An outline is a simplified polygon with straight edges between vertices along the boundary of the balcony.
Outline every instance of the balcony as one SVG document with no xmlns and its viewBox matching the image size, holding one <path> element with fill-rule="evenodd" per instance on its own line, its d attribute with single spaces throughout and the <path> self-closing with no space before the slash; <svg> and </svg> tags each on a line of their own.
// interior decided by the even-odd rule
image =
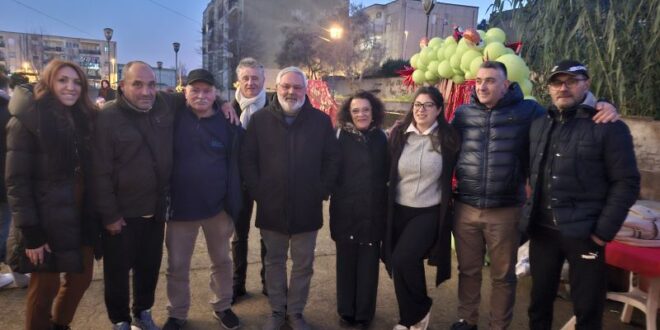
<svg viewBox="0 0 660 330">
<path fill-rule="evenodd" d="M 79 53 L 82 54 L 100 55 L 101 53 L 101 51 L 100 50 L 90 49 L 79 49 Z"/>
<path fill-rule="evenodd" d="M 63 51 L 63 48 L 59 46 L 44 46 L 43 49 L 44 51 L 61 52 Z"/>
</svg>

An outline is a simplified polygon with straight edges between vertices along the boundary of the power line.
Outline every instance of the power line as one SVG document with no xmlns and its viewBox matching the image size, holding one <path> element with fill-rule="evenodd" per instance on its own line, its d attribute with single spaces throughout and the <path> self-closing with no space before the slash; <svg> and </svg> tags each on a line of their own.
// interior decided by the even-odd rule
<svg viewBox="0 0 660 330">
<path fill-rule="evenodd" d="M 152 3 L 173 13 L 189 20 L 201 26 L 203 24 L 202 23 L 188 16 L 183 14 L 178 11 L 168 7 L 153 0 L 148 0 Z"/>
<path fill-rule="evenodd" d="M 73 25 L 61 20 L 46 13 L 42 11 L 28 5 L 18 1 L 19 0 L 12 0 L 16 3 L 29 9 L 38 13 L 51 19 L 67 26 L 82 33 L 91 37 L 92 38 L 94 38 L 94 36 L 87 32 Z"/>
</svg>

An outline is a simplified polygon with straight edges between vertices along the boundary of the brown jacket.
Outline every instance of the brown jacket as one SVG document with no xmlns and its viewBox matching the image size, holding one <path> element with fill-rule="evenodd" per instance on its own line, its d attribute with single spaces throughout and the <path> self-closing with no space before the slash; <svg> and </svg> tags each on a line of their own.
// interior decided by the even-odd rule
<svg viewBox="0 0 660 330">
<path fill-rule="evenodd" d="M 172 168 L 173 128 L 174 115 L 176 108 L 185 106 L 183 95 L 158 92 L 153 108 L 147 112 L 138 112 L 121 95 L 114 101 L 107 103 L 97 117 L 93 157 L 93 171 L 95 194 L 95 203 L 103 224 L 107 225 L 115 222 L 120 218 L 129 218 L 155 214 L 160 220 L 164 220 L 164 206 Z"/>
</svg>

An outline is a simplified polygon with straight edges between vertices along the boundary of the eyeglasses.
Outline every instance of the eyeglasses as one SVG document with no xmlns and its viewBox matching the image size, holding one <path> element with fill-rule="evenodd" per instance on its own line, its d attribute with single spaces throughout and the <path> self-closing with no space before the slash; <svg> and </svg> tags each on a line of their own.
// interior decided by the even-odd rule
<svg viewBox="0 0 660 330">
<path fill-rule="evenodd" d="M 548 86 L 553 89 L 557 89 L 561 88 L 561 86 L 565 84 L 567 88 L 571 88 L 577 86 L 578 82 L 587 80 L 588 79 L 584 79 L 568 78 L 570 79 L 562 80 L 553 80 L 548 82 Z"/>
<path fill-rule="evenodd" d="M 423 103 L 419 102 L 415 102 L 414 104 L 413 102 L 413 107 L 415 110 L 419 110 L 423 108 L 426 110 L 435 108 L 436 106 L 436 104 L 432 102 L 427 102 Z"/>
<path fill-rule="evenodd" d="M 277 86 L 283 90 L 287 90 L 287 91 L 292 88 L 294 91 L 298 92 L 303 90 L 304 88 L 304 86 L 300 85 L 280 84 Z"/>
</svg>

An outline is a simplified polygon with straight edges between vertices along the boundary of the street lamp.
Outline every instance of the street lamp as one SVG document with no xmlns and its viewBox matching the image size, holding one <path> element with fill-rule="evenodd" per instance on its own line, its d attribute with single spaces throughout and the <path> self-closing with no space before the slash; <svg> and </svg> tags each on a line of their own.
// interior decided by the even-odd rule
<svg viewBox="0 0 660 330">
<path fill-rule="evenodd" d="M 333 26 L 328 30 L 329 32 L 331 40 L 332 39 L 341 39 L 343 31 L 343 30 L 341 27 L 337 26 Z"/>
<path fill-rule="evenodd" d="M 159 90 L 160 90 L 162 86 L 161 73 L 163 62 L 161 61 L 157 61 L 157 67 L 159 75 L 158 76 L 158 80 Z"/>
<path fill-rule="evenodd" d="M 428 40 L 429 17 L 431 12 L 435 5 L 435 0 L 422 0 L 423 7 L 427 17 L 426 22 L 426 33 L 425 35 Z"/>
<path fill-rule="evenodd" d="M 110 85 L 111 87 L 112 85 L 112 79 L 111 75 L 112 71 L 110 56 L 110 42 L 112 38 L 113 34 L 113 29 L 111 28 L 104 28 L 104 35 L 107 42 L 107 54 L 108 62 L 107 60 L 108 66 L 108 78 Z"/>
<path fill-rule="evenodd" d="M 406 30 L 404 32 L 404 42 L 403 49 L 402 53 L 401 58 L 405 58 L 406 56 L 407 41 L 409 32 L 410 31 Z"/>
<path fill-rule="evenodd" d="M 173 42 L 173 47 L 175 54 L 175 80 L 176 80 L 178 73 L 178 52 L 180 48 L 180 43 L 178 42 Z"/>
</svg>

